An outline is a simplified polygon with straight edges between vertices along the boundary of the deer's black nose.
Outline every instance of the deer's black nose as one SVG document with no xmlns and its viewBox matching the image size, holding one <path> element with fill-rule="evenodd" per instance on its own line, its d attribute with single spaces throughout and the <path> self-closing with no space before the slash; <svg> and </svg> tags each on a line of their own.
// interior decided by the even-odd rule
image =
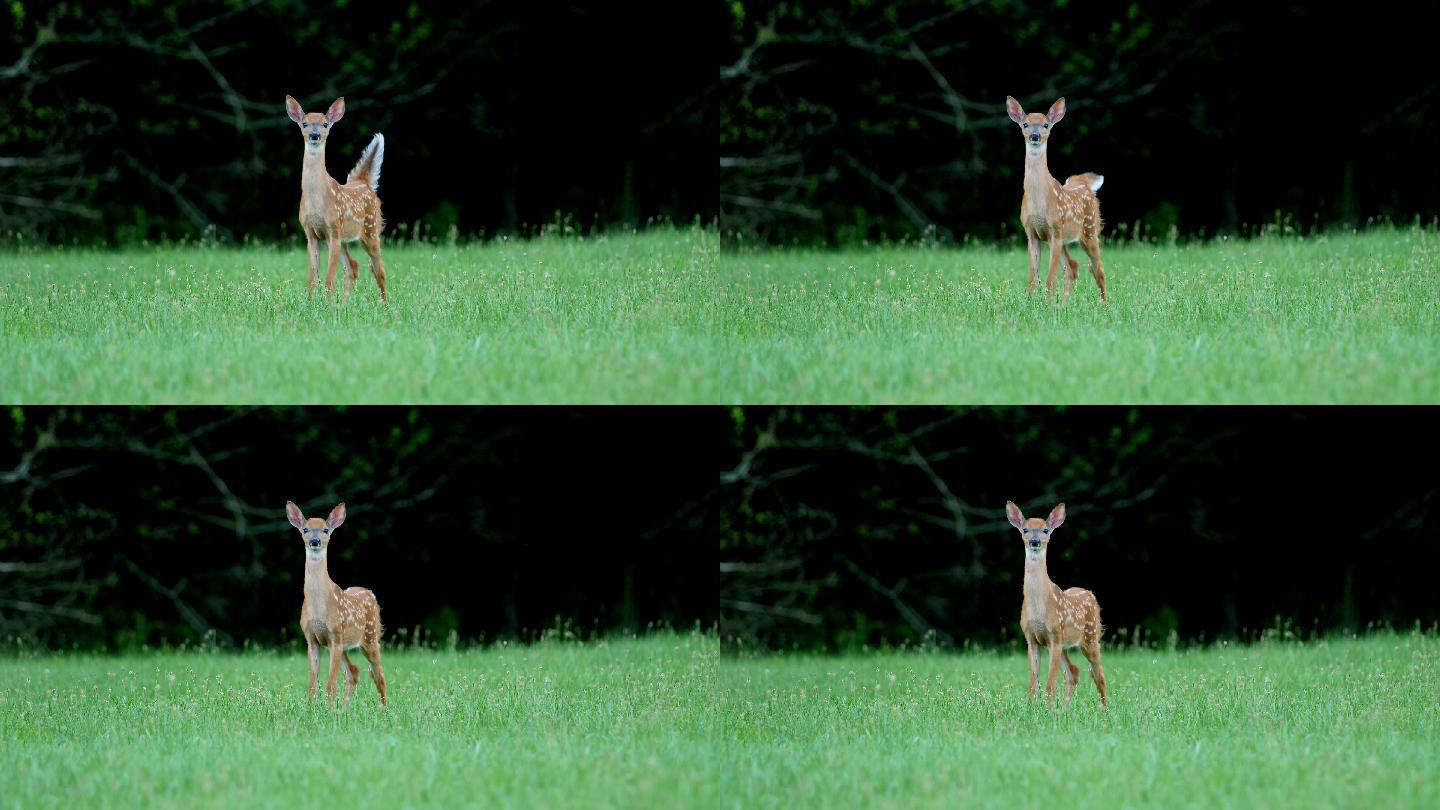
<svg viewBox="0 0 1440 810">
<path fill-rule="evenodd" d="M 1033 142 L 1037 142 L 1041 139 L 1039 133 L 1032 133 L 1030 136 L 1030 140 Z"/>
</svg>

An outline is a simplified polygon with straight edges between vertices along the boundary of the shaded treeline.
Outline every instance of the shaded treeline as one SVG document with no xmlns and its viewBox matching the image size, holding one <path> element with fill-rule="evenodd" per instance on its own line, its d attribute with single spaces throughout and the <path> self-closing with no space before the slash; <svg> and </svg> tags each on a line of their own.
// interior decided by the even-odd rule
<svg viewBox="0 0 1440 810">
<path fill-rule="evenodd" d="M 222 643 L 277 643 L 297 638 L 304 562 L 300 538 L 284 518 L 284 501 L 295 500 L 308 515 L 323 517 L 338 500 L 347 501 L 348 518 L 331 543 L 329 569 L 337 583 L 373 588 L 391 633 L 423 631 L 433 640 L 519 638 L 564 622 L 580 633 L 642 631 L 656 623 L 682 628 L 715 623 L 714 471 L 724 462 L 725 415 L 719 409 L 367 408 L 13 408 L 3 420 L 4 446 L 0 450 L 0 634 L 53 646 L 118 647 L 202 639 L 211 632 Z"/>
<path fill-rule="evenodd" d="M 431 235 L 513 232 L 565 219 L 577 226 L 641 226 L 656 217 L 681 222 L 714 220 L 714 114 L 703 92 L 713 83 L 712 58 L 693 49 L 699 19 L 681 3 L 563 0 L 448 3 L 312 3 L 299 0 L 70 2 L 58 4 L 14 2 L 0 13 L 0 231 L 56 241 L 198 236 L 271 239 L 295 234 L 302 152 L 300 134 L 284 113 L 284 97 L 293 94 L 308 111 L 323 111 L 337 95 L 346 97 L 348 111 L 327 143 L 329 173 L 342 181 L 375 131 L 385 133 L 387 146 L 380 190 L 392 237 L 413 232 L 417 222 Z"/>
<path fill-rule="evenodd" d="M 1440 109 L 1426 26 L 1412 24 L 1413 5 L 1384 1 L 1363 7 L 1295 2 L 1134 1 L 1060 2 L 929 0 L 750 0 L 724 3 L 720 72 L 720 195 L 722 230 L 749 240 L 816 242 L 936 235 L 943 240 L 1017 235 L 1024 158 L 1020 133 L 1004 112 L 1007 94 L 1042 114 L 1057 96 L 1067 96 L 1068 113 L 1050 139 L 1049 166 L 1056 177 L 1092 170 L 1108 177 L 1100 196 L 1111 234 L 1133 234 L 1137 222 L 1151 235 L 1229 232 L 1276 221 L 1278 211 L 1301 225 L 1363 225 L 1372 218 L 1431 221 L 1440 207 L 1440 193 L 1426 158 L 1440 145 Z"/>
<path fill-rule="evenodd" d="M 1068 518 L 1050 543 L 1049 574 L 1061 587 L 1082 586 L 1097 593 L 1112 640 L 1140 629 L 1151 640 L 1240 638 L 1286 619 L 1305 631 L 1360 631 L 1374 623 L 1433 626 L 1440 614 L 1430 583 L 1440 550 L 1440 478 L 1425 461 L 1438 449 L 1432 408 L 1083 408 L 770 408 L 738 410 L 732 424 L 731 460 L 722 476 L 720 555 L 721 631 L 727 641 L 759 646 L 836 649 L 889 642 L 992 643 L 1017 640 L 1024 564 L 1020 540 L 1004 516 L 1004 501 L 1013 500 L 1030 516 L 1043 517 L 1057 501 L 1067 503 Z"/>
</svg>

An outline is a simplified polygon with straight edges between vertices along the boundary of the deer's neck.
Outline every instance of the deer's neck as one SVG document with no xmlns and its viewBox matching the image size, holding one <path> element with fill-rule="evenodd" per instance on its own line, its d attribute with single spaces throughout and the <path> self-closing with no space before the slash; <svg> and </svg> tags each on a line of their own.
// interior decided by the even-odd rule
<svg viewBox="0 0 1440 810">
<path fill-rule="evenodd" d="M 1047 149 L 1043 147 L 1037 151 L 1031 151 L 1027 147 L 1024 178 L 1024 188 L 1026 197 L 1032 204 L 1047 205 L 1058 183 L 1049 172 L 1047 161 Z"/>
<path fill-rule="evenodd" d="M 328 575 L 327 556 L 323 554 L 316 558 L 307 557 L 305 570 L 304 587 L 305 597 L 314 610 L 324 610 L 328 608 L 337 587 Z"/>
<path fill-rule="evenodd" d="M 1045 558 L 1043 554 L 1037 558 L 1032 558 L 1027 555 L 1025 566 L 1024 587 L 1024 595 L 1032 613 L 1043 615 L 1047 612 L 1052 600 L 1055 586 L 1048 576 Z"/>
<path fill-rule="evenodd" d="M 315 195 L 317 199 L 322 199 L 332 181 L 326 169 L 325 158 L 325 148 L 323 143 L 318 149 L 305 148 L 302 176 L 302 192 L 307 195 Z"/>
</svg>

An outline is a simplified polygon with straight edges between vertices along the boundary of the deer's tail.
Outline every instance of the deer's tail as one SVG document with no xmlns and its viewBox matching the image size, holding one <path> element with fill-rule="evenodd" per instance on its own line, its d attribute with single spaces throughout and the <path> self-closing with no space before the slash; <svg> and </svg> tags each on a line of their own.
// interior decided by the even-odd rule
<svg viewBox="0 0 1440 810">
<path fill-rule="evenodd" d="M 364 182 L 374 191 L 378 191 L 378 186 L 384 154 L 384 139 L 382 134 L 377 133 L 363 152 L 357 163 L 347 177 L 346 184 L 354 182 Z"/>
<path fill-rule="evenodd" d="M 1104 181 L 1104 176 L 1094 173 L 1083 173 L 1068 177 L 1065 182 L 1065 185 L 1069 185 L 1079 183 L 1089 187 L 1092 192 L 1098 192 Z"/>
</svg>

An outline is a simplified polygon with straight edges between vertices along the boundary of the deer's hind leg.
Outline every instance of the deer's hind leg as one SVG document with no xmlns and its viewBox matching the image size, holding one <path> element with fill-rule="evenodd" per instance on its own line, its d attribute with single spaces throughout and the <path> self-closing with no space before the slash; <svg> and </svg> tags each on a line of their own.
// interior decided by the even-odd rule
<svg viewBox="0 0 1440 810">
<path fill-rule="evenodd" d="M 1068 650 L 1061 648 L 1061 656 L 1066 670 L 1065 674 L 1066 678 L 1066 699 L 1067 703 L 1072 698 L 1079 679 L 1079 667 L 1068 658 Z"/>
<path fill-rule="evenodd" d="M 345 697 L 348 702 L 352 698 L 358 682 L 359 674 L 359 667 L 351 661 L 348 656 L 348 652 L 342 652 L 341 657 L 343 663 L 346 668 L 346 690 Z"/>
<path fill-rule="evenodd" d="M 1078 277 L 1078 269 L 1079 265 L 1078 261 L 1072 258 L 1068 252 L 1068 246 L 1062 243 L 1061 254 L 1066 266 L 1066 272 L 1065 279 L 1066 283 L 1065 294 L 1068 297 Z"/>
<path fill-rule="evenodd" d="M 377 689 L 382 707 L 387 706 L 386 687 L 386 682 L 382 667 L 379 640 L 377 638 L 361 646 L 361 651 L 369 663 L 371 675 Z"/>
<path fill-rule="evenodd" d="M 1092 234 L 1082 241 L 1082 247 L 1090 260 L 1090 271 L 1099 288 L 1102 302 L 1107 302 L 1106 281 L 1101 258 L 1099 239 L 1098 234 Z"/>
<path fill-rule="evenodd" d="M 388 302 L 387 296 L 386 277 L 381 254 L 381 246 L 379 234 L 375 232 L 362 237 L 362 244 L 370 259 L 370 269 L 379 287 L 382 303 Z"/>
<path fill-rule="evenodd" d="M 1101 652 L 1098 638 L 1081 645 L 1081 649 L 1090 666 L 1090 673 L 1099 693 L 1102 708 L 1108 707 L 1106 682 L 1101 661 Z"/>
<path fill-rule="evenodd" d="M 341 246 L 342 255 L 348 267 L 345 284 L 344 295 L 347 300 L 358 277 L 359 262 L 352 258 L 348 250 L 348 245 L 342 241 Z"/>
</svg>

